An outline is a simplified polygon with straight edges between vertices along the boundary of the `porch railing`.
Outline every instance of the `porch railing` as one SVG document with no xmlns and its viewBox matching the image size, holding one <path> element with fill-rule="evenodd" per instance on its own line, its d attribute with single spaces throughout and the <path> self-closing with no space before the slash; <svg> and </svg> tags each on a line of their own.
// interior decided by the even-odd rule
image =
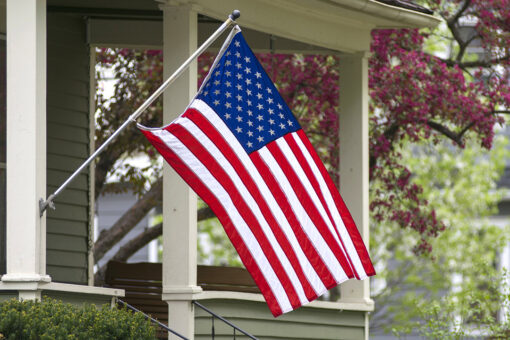
<svg viewBox="0 0 510 340">
<path fill-rule="evenodd" d="M 217 319 L 221 321 L 229 326 L 233 329 L 233 339 L 236 339 L 237 332 L 243 334 L 251 339 L 257 340 L 259 339 L 245 331 L 226 319 L 215 313 L 201 304 L 196 301 L 191 301 L 195 305 L 211 315 L 211 323 L 212 321 L 211 330 L 211 339 L 214 340 L 215 338 L 215 331 L 214 320 Z M 153 318 L 149 315 L 120 299 L 117 299 L 117 303 L 118 303 L 135 312 L 141 313 L 145 318 L 150 320 L 153 323 L 166 331 L 171 333 L 180 338 L 184 340 L 189 340 L 187 338 L 176 331 L 170 328 L 163 323 Z"/>
<path fill-rule="evenodd" d="M 215 338 L 215 329 L 214 322 L 215 318 L 218 319 L 229 326 L 232 327 L 233 331 L 233 339 L 235 340 L 236 338 L 236 331 L 237 331 L 245 335 L 251 339 L 257 340 L 258 338 L 248 333 L 235 325 L 226 319 L 222 317 L 215 313 L 196 301 L 192 301 L 192 303 L 203 310 L 211 315 L 211 332 L 212 340 L 216 339 Z"/>
<path fill-rule="evenodd" d="M 146 321 L 148 319 L 159 327 L 173 334 L 182 339 L 187 340 L 189 339 L 185 337 L 167 326 L 159 321 L 153 318 L 149 315 L 145 313 L 133 306 L 120 299 L 116 299 L 118 303 L 135 312 L 141 313 L 145 317 Z"/>
<path fill-rule="evenodd" d="M 168 313 L 168 305 L 161 299 L 162 291 L 162 268 L 161 263 L 126 263 L 109 261 L 105 275 L 106 286 L 125 290 L 125 296 L 124 300 L 117 299 L 118 303 L 133 311 L 141 312 L 156 325 L 159 327 L 158 336 L 165 337 L 170 332 L 183 340 L 187 338 L 167 327 Z M 245 292 L 258 293 L 258 287 L 245 269 L 241 268 L 218 267 L 212 266 L 197 266 L 197 284 L 204 290 Z M 257 339 L 256 337 L 243 330 L 231 322 L 207 308 L 197 301 L 193 301 L 193 304 L 211 316 L 211 338 L 215 339 L 217 331 L 215 327 L 215 321 L 219 321 L 232 328 L 232 335 L 234 340 L 238 336 L 247 337 L 251 339 Z M 222 337 L 226 336 L 223 332 Z"/>
</svg>

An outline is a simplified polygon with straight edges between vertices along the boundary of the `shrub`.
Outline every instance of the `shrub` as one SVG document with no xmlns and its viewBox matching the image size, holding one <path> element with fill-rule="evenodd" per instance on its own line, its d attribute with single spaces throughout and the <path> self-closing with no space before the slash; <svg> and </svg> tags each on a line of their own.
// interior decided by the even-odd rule
<svg viewBox="0 0 510 340">
<path fill-rule="evenodd" d="M 19 301 L 14 299 L 0 303 L 0 339 L 14 339 L 18 340 L 39 339 L 43 340 L 58 339 L 94 339 L 98 340 L 107 339 L 155 339 L 155 330 L 141 313 L 133 313 L 125 309 L 118 309 L 107 306 L 99 308 L 94 305 L 86 305 L 79 307 L 56 300 L 45 298 L 42 302 L 34 301 Z"/>
</svg>

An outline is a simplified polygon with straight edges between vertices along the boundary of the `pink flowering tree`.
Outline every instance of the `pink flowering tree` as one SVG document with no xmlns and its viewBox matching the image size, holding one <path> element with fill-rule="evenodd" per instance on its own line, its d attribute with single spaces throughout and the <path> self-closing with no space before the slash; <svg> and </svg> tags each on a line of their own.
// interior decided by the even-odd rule
<svg viewBox="0 0 510 340">
<path fill-rule="evenodd" d="M 510 113 L 510 91 L 509 84 L 510 60 L 510 0 L 465 0 L 441 1 L 429 0 L 421 2 L 445 19 L 445 26 L 431 30 L 377 30 L 373 32 L 369 77 L 370 95 L 370 151 L 371 213 L 375 221 L 390 221 L 417 233 L 419 241 L 411 246 L 416 254 L 428 254 L 432 250 L 429 240 L 437 235 L 446 227 L 421 194 L 423 189 L 411 180 L 413 174 L 400 159 L 401 145 L 426 141 L 433 143 L 446 139 L 461 149 L 468 139 L 477 140 L 486 150 L 491 148 L 496 124 L 503 123 L 502 114 Z M 299 119 L 333 177 L 338 180 L 338 101 L 342 99 L 338 89 L 339 80 L 337 68 L 342 59 L 337 56 L 263 54 L 258 56 L 285 99 Z M 105 185 L 107 175 L 117 172 L 123 180 L 131 182 L 131 187 L 139 196 L 139 200 L 109 229 L 102 232 L 94 248 L 96 262 L 136 224 L 153 207 L 161 202 L 161 183 L 157 171 L 147 175 L 147 171 L 122 164 L 119 160 L 144 152 L 154 160 L 158 157 L 133 126 L 99 158 L 96 168 L 96 195 L 112 190 L 124 190 L 125 186 Z M 114 96 L 110 99 L 98 94 L 97 103 L 96 145 L 100 145 L 110 134 L 161 82 L 161 52 L 109 49 L 100 49 L 97 55 L 98 66 L 112 69 L 117 79 Z M 161 233 L 161 225 L 144 232 L 118 251 L 114 259 L 124 260 Z M 141 119 L 146 126 L 161 126 L 161 102 L 157 102 Z M 213 56 L 205 55 L 199 59 L 199 84 L 207 72 Z M 205 207 L 199 210 L 199 220 L 213 217 L 209 209 Z M 441 55 L 434 50 L 438 45 L 443 46 Z M 478 54 L 471 53 L 473 45 L 477 47 Z M 101 279 L 101 269 L 95 278 Z"/>
</svg>

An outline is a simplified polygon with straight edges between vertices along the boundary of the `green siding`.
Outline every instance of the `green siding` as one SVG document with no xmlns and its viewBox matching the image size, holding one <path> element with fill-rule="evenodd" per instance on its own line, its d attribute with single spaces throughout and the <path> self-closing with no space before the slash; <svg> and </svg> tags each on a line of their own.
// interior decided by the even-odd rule
<svg viewBox="0 0 510 340">
<path fill-rule="evenodd" d="M 18 292 L 16 291 L 1 291 L 0 294 L 0 302 L 1 302 L 13 299 L 17 299 L 18 297 Z"/>
<path fill-rule="evenodd" d="M 104 305 L 110 305 L 112 300 L 111 296 L 100 295 L 96 294 L 73 293 L 67 292 L 51 291 L 41 291 L 41 299 L 49 298 L 61 300 L 65 303 L 69 303 L 77 306 L 81 306 L 84 304 L 93 304 L 97 306 Z M 18 291 L 2 291 L 0 294 L 0 303 L 12 299 L 18 299 Z"/>
<path fill-rule="evenodd" d="M 350 339 L 355 340 L 364 339 L 364 324 L 365 312 L 339 311 L 335 310 L 304 307 L 290 313 L 274 318 L 269 311 L 266 304 L 262 302 L 231 300 L 200 300 L 199 302 L 216 313 L 224 317 L 242 329 L 261 339 L 267 340 L 314 339 Z M 195 340 L 210 339 L 211 333 L 211 316 L 199 308 L 195 306 Z M 215 339 L 232 339 L 233 329 L 219 321 L 215 320 Z M 247 339 L 236 333 L 236 338 Z"/>
<path fill-rule="evenodd" d="M 111 296 L 98 295 L 92 294 L 87 294 L 73 293 L 53 291 L 43 291 L 41 297 L 42 299 L 47 298 L 57 299 L 62 301 L 65 303 L 69 303 L 77 306 L 81 306 L 84 304 L 93 304 L 97 306 L 104 305 L 106 304 L 110 306 L 112 298 Z"/>
<path fill-rule="evenodd" d="M 86 43 L 86 23 L 82 17 L 53 13 L 49 13 L 47 19 L 47 44 L 48 81 L 47 94 L 47 194 L 54 192 L 87 157 L 89 153 L 89 88 L 90 84 L 89 73 L 89 49 Z M 55 201 L 57 210 L 48 210 L 47 221 L 47 272 L 55 282 L 87 284 L 88 276 L 89 198 L 89 177 L 86 170 L 72 182 Z M 54 293 L 44 293 L 48 296 Z"/>
<path fill-rule="evenodd" d="M 82 127 L 82 128 L 88 125 L 89 118 L 88 116 L 84 116 L 82 112 L 72 110 L 68 110 L 62 109 L 58 107 L 47 105 L 48 112 L 51 112 L 51 116 L 47 116 L 47 122 L 55 122 L 60 124 L 64 124 L 68 126 Z"/>
</svg>

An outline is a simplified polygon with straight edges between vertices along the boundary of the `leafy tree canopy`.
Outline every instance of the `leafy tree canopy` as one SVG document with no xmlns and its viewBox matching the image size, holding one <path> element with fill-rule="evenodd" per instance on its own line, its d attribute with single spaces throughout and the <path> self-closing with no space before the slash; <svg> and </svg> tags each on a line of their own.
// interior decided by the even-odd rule
<svg viewBox="0 0 510 340">
<path fill-rule="evenodd" d="M 437 213 L 437 218 L 451 226 L 431 241 L 433 256 L 416 256 L 409 248 L 407 244 L 415 242 L 418 235 L 409 229 L 402 229 L 396 222 L 388 221 L 381 223 L 371 220 L 371 244 L 377 244 L 372 249 L 373 260 L 379 270 L 374 282 L 373 295 L 377 308 L 371 317 L 371 327 L 373 331 L 381 330 L 403 334 L 419 329 L 423 334 L 434 331 L 448 332 L 455 323 L 464 330 L 470 327 L 485 327 L 489 317 L 494 317 L 503 305 L 506 296 L 499 295 L 501 276 L 499 256 L 509 240 L 510 224 L 496 225 L 488 218 L 497 212 L 497 206 L 506 191 L 497 188 L 497 183 L 505 167 L 505 161 L 510 155 L 507 138 L 500 136 L 495 139 L 493 148 L 488 152 L 484 152 L 482 147 L 469 141 L 461 152 L 448 142 L 441 142 L 437 145 L 407 143 L 400 151 L 402 158 L 414 175 L 411 182 L 423 188 L 422 196 Z M 435 306 L 445 306 L 441 320 L 434 320 Z"/>
</svg>

